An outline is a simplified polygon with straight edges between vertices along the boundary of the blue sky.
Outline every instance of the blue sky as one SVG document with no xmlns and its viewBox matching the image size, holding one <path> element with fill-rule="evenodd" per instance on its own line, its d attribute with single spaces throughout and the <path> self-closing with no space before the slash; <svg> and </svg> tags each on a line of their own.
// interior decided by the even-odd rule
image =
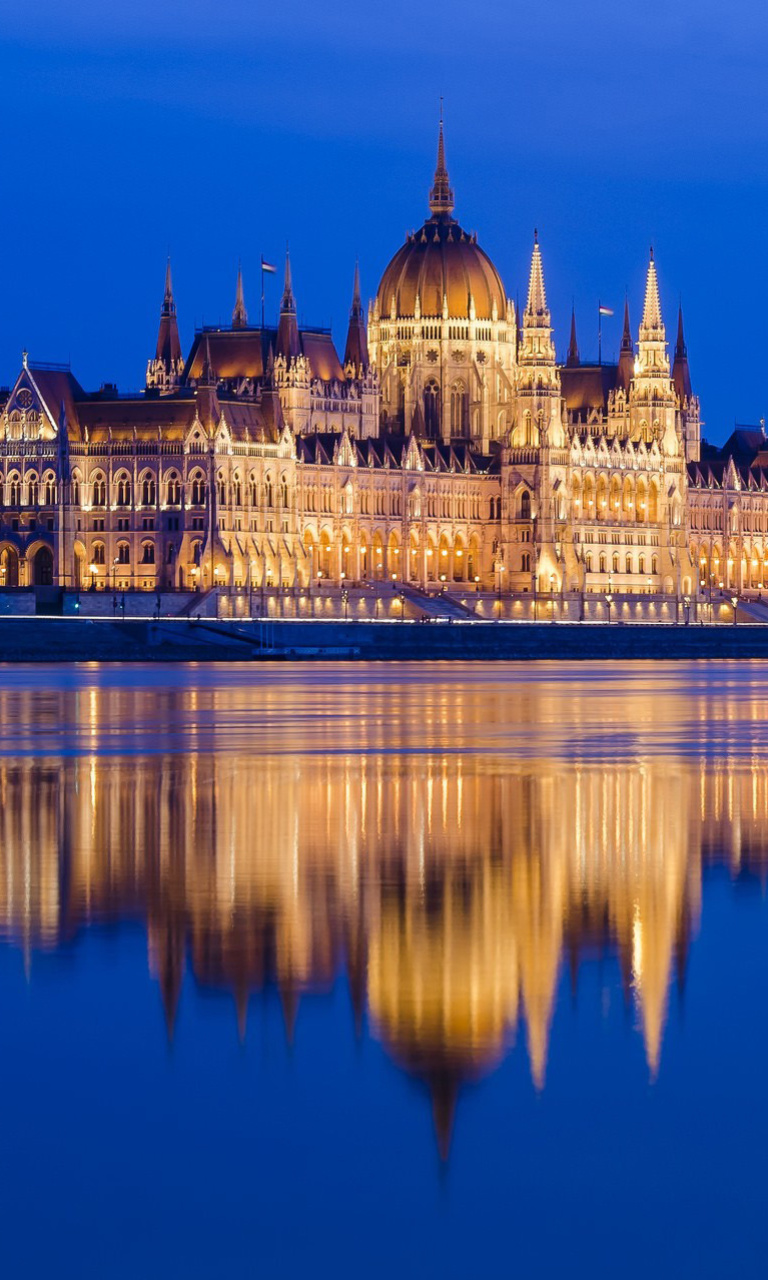
<svg viewBox="0 0 768 1280">
<path fill-rule="evenodd" d="M 0 0 L 0 133 L 5 174 L 0 211 L 0 383 L 14 378 L 23 346 L 37 359 L 68 359 L 86 386 L 113 379 L 124 389 L 139 386 L 154 342 L 166 253 L 170 247 L 183 341 L 190 341 L 195 323 L 229 319 L 238 259 L 242 259 L 250 315 L 258 315 L 258 256 L 279 258 L 290 240 L 299 310 L 308 323 L 331 323 L 343 341 L 355 257 L 359 254 L 364 294 L 371 296 L 388 259 L 424 215 L 433 166 L 439 94 L 445 95 L 448 160 L 460 219 L 493 257 L 512 296 L 524 294 L 533 228 L 539 228 L 559 350 L 566 348 L 571 300 L 575 301 L 583 355 L 595 354 L 597 298 L 618 310 L 603 330 L 606 358 L 616 350 L 625 288 L 637 324 L 648 246 L 655 246 L 668 331 L 682 296 L 693 379 L 711 439 L 723 439 L 735 421 L 757 421 L 768 409 L 762 366 L 768 345 L 766 219 L 768 135 L 764 71 L 768 46 L 768 15 L 762 5 L 736 0 L 727 9 L 708 0 L 650 0 L 641 7 L 559 0 L 537 5 L 481 0 L 471 6 L 447 0 L 437 9 L 395 2 L 373 8 L 346 0 L 324 6 L 293 0 L 274 7 L 241 0 L 118 3 L 111 12 L 95 0 L 12 6 Z M 268 310 L 277 311 L 279 284 L 269 281 Z"/>
</svg>

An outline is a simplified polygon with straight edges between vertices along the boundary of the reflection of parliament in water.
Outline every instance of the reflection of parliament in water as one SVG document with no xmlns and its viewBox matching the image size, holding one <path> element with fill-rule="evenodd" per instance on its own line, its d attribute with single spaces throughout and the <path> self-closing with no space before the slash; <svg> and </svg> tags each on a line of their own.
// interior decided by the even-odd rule
<svg viewBox="0 0 768 1280">
<path fill-rule="evenodd" d="M 556 988 L 562 967 L 605 952 L 618 957 L 628 997 L 636 1002 L 650 1073 L 657 1073 L 671 977 L 684 967 L 689 938 L 698 918 L 702 865 L 711 856 L 763 868 L 768 857 L 768 780 L 757 768 L 716 769 L 672 760 L 612 765 L 549 761 L 495 763 L 469 756 L 253 756 L 225 753 L 114 760 L 88 756 L 66 761 L 29 759 L 0 762 L 0 907 L 5 935 L 28 948 L 56 946 L 93 920 L 146 919 L 151 972 L 158 978 L 171 1032 L 186 966 L 198 983 L 233 992 L 243 1036 L 249 996 L 274 982 L 280 991 L 290 1035 L 302 993 L 328 989 L 345 968 L 358 1021 L 367 1005 L 374 1030 L 400 1064 L 430 1085 L 441 1147 L 446 1148 L 458 1087 L 497 1065 L 523 1021 L 533 1081 L 543 1087 Z"/>
</svg>

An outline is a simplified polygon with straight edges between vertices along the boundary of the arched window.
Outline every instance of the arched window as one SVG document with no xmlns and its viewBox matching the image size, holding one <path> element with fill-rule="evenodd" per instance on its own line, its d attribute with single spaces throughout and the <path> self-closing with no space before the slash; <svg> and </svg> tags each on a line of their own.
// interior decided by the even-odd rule
<svg viewBox="0 0 768 1280">
<path fill-rule="evenodd" d="M 149 540 L 142 543 L 141 554 L 141 563 L 144 565 L 154 565 L 155 561 L 155 545 L 153 541 Z"/>
<path fill-rule="evenodd" d="M 169 506 L 179 506 L 181 503 L 181 487 L 179 477 L 175 472 L 170 474 L 167 481 L 167 501 Z"/>
<path fill-rule="evenodd" d="M 76 473 L 72 480 L 72 502 L 74 506 L 80 506 L 80 478 Z"/>
<path fill-rule="evenodd" d="M 612 559 L 612 571 L 616 574 L 619 570 L 619 553 L 614 553 Z"/>
<path fill-rule="evenodd" d="M 280 482 L 280 504 L 283 509 L 287 509 L 289 505 L 288 486 L 286 476 L 282 475 Z"/>
<path fill-rule="evenodd" d="M 106 481 L 102 476 L 98 475 L 93 478 L 92 484 L 93 496 L 93 507 L 102 508 L 106 506 Z"/>
<path fill-rule="evenodd" d="M 12 476 L 9 482 L 9 505 L 15 507 L 20 505 L 20 483 L 17 476 Z"/>
<path fill-rule="evenodd" d="M 451 387 L 451 435 L 456 436 L 464 436 L 468 434 L 468 396 L 463 382 L 458 381 Z"/>
<path fill-rule="evenodd" d="M 219 506 L 226 506 L 226 484 L 222 473 L 219 473 L 217 477 L 217 499 Z"/>
<path fill-rule="evenodd" d="M 204 478 L 201 473 L 197 472 L 192 475 L 191 496 L 191 504 L 194 506 L 201 506 L 205 505 L 206 499 L 206 487 Z"/>
<path fill-rule="evenodd" d="M 117 549 L 117 560 L 119 565 L 130 565 L 130 550 L 128 542 L 119 542 Z"/>
<path fill-rule="evenodd" d="M 37 478 L 33 473 L 28 479 L 27 485 L 28 495 L 28 505 L 35 507 L 39 505 L 39 487 Z"/>
<path fill-rule="evenodd" d="M 605 553 L 601 553 L 599 559 L 599 571 L 601 574 L 605 574 L 607 569 L 607 564 L 606 557 Z"/>
<path fill-rule="evenodd" d="M 259 504 L 258 499 L 258 480 L 256 475 L 252 474 L 249 478 L 249 501 L 252 508 L 257 508 Z"/>
<path fill-rule="evenodd" d="M 239 507 L 242 506 L 242 484 L 239 475 L 236 475 L 233 479 L 231 487 L 231 495 L 232 505 Z"/>
<path fill-rule="evenodd" d="M 651 573 L 655 575 L 658 574 L 658 556 L 654 555 L 651 561 Z"/>
<path fill-rule="evenodd" d="M 265 503 L 266 507 L 270 508 L 274 506 L 273 484 L 272 477 L 268 474 L 265 478 L 264 486 L 265 494 Z"/>
<path fill-rule="evenodd" d="M 632 569 L 632 558 L 631 554 L 627 554 L 625 562 L 625 570 L 627 574 L 631 574 L 633 570 Z"/>
<path fill-rule="evenodd" d="M 116 505 L 120 507 L 126 507 L 131 505 L 131 486 L 130 479 L 124 472 L 117 477 L 116 488 Z"/>
<path fill-rule="evenodd" d="M 56 504 L 57 498 L 56 484 L 55 479 L 52 475 L 48 475 L 45 480 L 45 505 L 52 506 Z"/>
<path fill-rule="evenodd" d="M 520 519 L 530 519 L 531 513 L 531 501 L 530 492 L 525 488 L 520 495 L 519 506 Z"/>
<path fill-rule="evenodd" d="M 593 566 L 593 557 L 591 552 L 587 552 L 585 558 L 585 564 L 586 572 L 591 573 Z"/>
<path fill-rule="evenodd" d="M 93 544 L 91 562 L 98 566 L 103 566 L 105 563 L 105 545 L 101 542 L 97 542 Z"/>
<path fill-rule="evenodd" d="M 639 558 L 638 570 L 640 574 L 645 574 L 645 557 L 641 555 Z"/>
<path fill-rule="evenodd" d="M 423 411 L 425 435 L 429 438 L 437 438 L 440 434 L 440 389 L 436 380 L 430 379 L 425 385 L 423 395 Z"/>
<path fill-rule="evenodd" d="M 157 501 L 156 484 L 154 477 L 150 475 L 145 475 L 142 480 L 141 495 L 141 501 L 143 506 L 155 506 Z"/>
</svg>

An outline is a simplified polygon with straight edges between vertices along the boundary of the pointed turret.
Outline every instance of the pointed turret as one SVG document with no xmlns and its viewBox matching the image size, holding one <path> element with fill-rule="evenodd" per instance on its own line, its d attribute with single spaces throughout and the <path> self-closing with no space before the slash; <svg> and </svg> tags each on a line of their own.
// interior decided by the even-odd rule
<svg viewBox="0 0 768 1280">
<path fill-rule="evenodd" d="M 524 317 L 524 328 L 550 328 L 550 315 L 547 305 L 543 273 L 543 267 L 537 231 L 534 232 L 534 245 L 530 271 L 528 297 Z"/>
<path fill-rule="evenodd" d="M 651 245 L 647 275 L 644 308 L 641 327 L 650 330 L 663 330 L 663 326 L 656 268 L 653 249 Z"/>
<path fill-rule="evenodd" d="M 170 257 L 166 267 L 164 296 L 161 311 L 155 357 L 148 362 L 146 380 L 146 388 L 166 392 L 172 390 L 178 385 L 182 373 L 183 365 L 172 283 Z"/>
<path fill-rule="evenodd" d="M 361 298 L 359 269 L 359 265 L 356 261 L 355 268 L 353 294 L 344 359 L 345 366 L 351 364 L 361 372 L 366 372 L 369 366 L 367 335 L 364 314 Z"/>
<path fill-rule="evenodd" d="M 238 268 L 236 295 L 236 300 L 232 318 L 232 329 L 241 329 L 246 328 L 248 323 L 244 297 L 241 265 L 239 263 Z"/>
<path fill-rule="evenodd" d="M 450 186 L 450 182 L 445 160 L 444 134 L 442 112 L 441 108 L 438 145 L 437 160 L 433 186 L 430 192 L 429 203 L 431 212 L 434 217 L 449 217 L 454 207 L 454 194 Z"/>
<path fill-rule="evenodd" d="M 283 357 L 288 362 L 300 355 L 301 351 L 297 320 L 296 307 L 292 289 L 292 278 L 289 251 L 286 249 L 286 258 L 284 284 L 284 289 L 281 302 L 276 344 L 276 354 Z"/>
<path fill-rule="evenodd" d="M 662 317 L 657 274 L 653 250 L 651 246 L 647 275 L 643 314 L 639 332 L 637 370 L 639 375 L 651 377 L 656 381 L 669 379 L 669 362 L 666 345 L 666 335 Z"/>
<path fill-rule="evenodd" d="M 692 398 L 692 390 L 686 345 L 684 335 L 682 305 L 679 306 L 677 342 L 675 348 L 672 375 L 674 386 L 681 404 Z"/>
<path fill-rule="evenodd" d="M 572 309 L 571 326 L 570 339 L 566 363 L 566 367 L 579 367 L 580 361 L 576 330 L 575 309 Z"/>
<path fill-rule="evenodd" d="M 634 370 L 634 346 L 631 332 L 628 299 L 625 297 L 624 321 L 617 375 L 617 388 L 621 388 L 628 394 Z"/>
<path fill-rule="evenodd" d="M 176 308 L 173 294 L 170 257 L 167 259 L 164 296 L 162 305 L 156 352 L 156 359 L 161 360 L 169 367 L 175 365 L 181 358 L 181 351 L 176 314 Z"/>
</svg>

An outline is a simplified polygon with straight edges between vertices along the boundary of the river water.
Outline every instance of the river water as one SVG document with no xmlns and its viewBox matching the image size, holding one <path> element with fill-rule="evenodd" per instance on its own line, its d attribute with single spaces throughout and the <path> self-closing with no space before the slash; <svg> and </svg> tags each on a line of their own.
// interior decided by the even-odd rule
<svg viewBox="0 0 768 1280">
<path fill-rule="evenodd" d="M 4 1275 L 88 1278 L 263 1276 L 403 1277 L 764 1275 L 768 1046 L 768 673 L 761 663 L 692 664 L 338 665 L 0 667 L 0 1224 Z"/>
</svg>

